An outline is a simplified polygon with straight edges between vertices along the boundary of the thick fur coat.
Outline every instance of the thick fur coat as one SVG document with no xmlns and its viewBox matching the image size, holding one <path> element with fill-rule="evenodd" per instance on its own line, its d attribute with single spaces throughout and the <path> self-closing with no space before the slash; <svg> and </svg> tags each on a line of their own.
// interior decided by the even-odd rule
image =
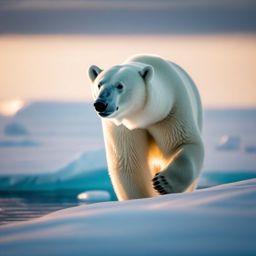
<svg viewBox="0 0 256 256">
<path fill-rule="evenodd" d="M 96 66 L 91 66 L 89 70 L 89 76 L 92 82 L 92 92 L 95 101 L 94 105 L 97 112 L 102 118 L 102 122 L 109 172 L 115 191 L 119 200 L 138 198 L 151 197 L 159 194 L 174 193 L 194 190 L 201 171 L 204 157 L 204 151 L 201 137 L 202 121 L 202 107 L 199 94 L 194 83 L 185 71 L 175 64 L 156 56 L 137 55 L 130 58 L 122 64 L 104 71 Z"/>
</svg>

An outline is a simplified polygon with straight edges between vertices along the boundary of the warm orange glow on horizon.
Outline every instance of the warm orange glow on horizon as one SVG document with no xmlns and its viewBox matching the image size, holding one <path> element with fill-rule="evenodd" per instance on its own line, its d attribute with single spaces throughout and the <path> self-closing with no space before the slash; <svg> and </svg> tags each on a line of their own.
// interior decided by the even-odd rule
<svg viewBox="0 0 256 256">
<path fill-rule="evenodd" d="M 256 35 L 240 35 L 210 35 L 158 36 L 0 36 L 0 50 L 1 54 L 0 63 L 1 74 L 0 79 L 0 94 L 3 99 L 21 98 L 26 99 L 57 100 L 91 100 L 91 95 L 87 73 L 87 68 L 92 64 L 96 64 L 103 68 L 107 68 L 118 63 L 122 63 L 128 56 L 139 53 L 148 53 L 160 55 L 181 65 L 192 77 L 195 81 L 201 94 L 204 106 L 209 107 L 256 107 L 256 78 L 255 74 L 256 58 Z"/>
<path fill-rule="evenodd" d="M 22 100 L 18 99 L 14 99 L 10 100 L 6 100 L 0 101 L 0 114 L 6 116 L 12 116 L 16 114 L 25 104 Z"/>
</svg>

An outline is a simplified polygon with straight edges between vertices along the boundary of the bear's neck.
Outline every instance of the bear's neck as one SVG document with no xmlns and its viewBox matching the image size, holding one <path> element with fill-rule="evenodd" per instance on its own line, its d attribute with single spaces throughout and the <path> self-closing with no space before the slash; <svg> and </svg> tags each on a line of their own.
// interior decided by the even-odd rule
<svg viewBox="0 0 256 256">
<path fill-rule="evenodd" d="M 171 91 L 171 86 L 166 85 L 166 83 L 160 83 L 157 81 L 152 80 L 151 84 L 147 84 L 147 97 L 146 102 L 142 110 L 137 113 L 133 114 L 127 118 L 120 120 L 120 124 L 122 124 L 130 130 L 149 127 L 151 125 L 163 120 L 167 117 L 171 110 L 173 106 L 174 102 L 174 94 L 172 90 Z"/>
</svg>

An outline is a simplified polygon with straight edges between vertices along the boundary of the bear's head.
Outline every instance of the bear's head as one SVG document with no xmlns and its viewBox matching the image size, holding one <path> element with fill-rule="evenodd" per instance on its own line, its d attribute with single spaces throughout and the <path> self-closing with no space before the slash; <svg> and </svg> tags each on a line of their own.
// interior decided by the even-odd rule
<svg viewBox="0 0 256 256">
<path fill-rule="evenodd" d="M 94 100 L 94 106 L 97 113 L 102 117 L 111 119 L 117 125 L 121 124 L 123 119 L 129 119 L 132 115 L 141 111 L 145 104 L 147 97 L 147 86 L 153 75 L 153 68 L 148 65 L 141 66 L 130 64 L 115 66 L 105 71 L 94 65 L 89 68 L 89 77 L 92 83 L 92 92 Z"/>
</svg>

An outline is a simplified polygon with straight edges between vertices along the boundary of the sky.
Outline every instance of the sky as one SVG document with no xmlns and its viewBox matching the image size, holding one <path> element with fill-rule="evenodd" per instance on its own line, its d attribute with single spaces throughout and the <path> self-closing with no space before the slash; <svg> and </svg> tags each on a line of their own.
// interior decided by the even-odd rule
<svg viewBox="0 0 256 256">
<path fill-rule="evenodd" d="M 60 0 L 47 1 L 39 0 L 0 0 L 0 100 L 69 100 L 90 101 L 91 99 L 87 69 L 92 64 L 96 64 L 105 69 L 122 62 L 131 55 L 140 53 L 147 54 L 156 54 L 179 64 L 189 73 L 196 83 L 201 94 L 203 103 L 206 107 L 256 107 L 256 80 L 255 76 L 256 56 L 256 1 L 242 0 L 184 0 L 178 1 L 170 0 L 148 1 L 144 0 L 130 1 L 118 0 L 84 1 L 76 0 L 72 1 Z"/>
</svg>

